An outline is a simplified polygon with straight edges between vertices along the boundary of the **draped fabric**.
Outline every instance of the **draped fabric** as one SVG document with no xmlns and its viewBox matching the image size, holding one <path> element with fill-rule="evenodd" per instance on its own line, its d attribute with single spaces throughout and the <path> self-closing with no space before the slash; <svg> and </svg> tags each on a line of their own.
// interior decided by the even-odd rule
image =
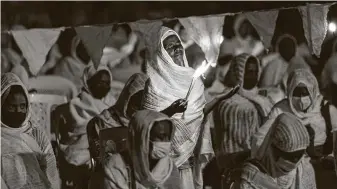
<svg viewBox="0 0 337 189">
<path fill-rule="evenodd" d="M 88 138 L 90 147 L 93 151 L 91 153 L 97 152 L 97 147 L 96 145 L 99 141 L 100 131 L 108 128 L 121 127 L 128 127 L 130 118 L 127 114 L 127 110 L 131 97 L 141 90 L 144 90 L 145 83 L 148 78 L 145 74 L 138 73 L 131 76 L 125 85 L 122 92 L 117 101 L 115 105 L 105 110 L 97 116 L 90 120 L 87 127 Z M 137 100 L 142 100 L 141 98 Z"/>
<path fill-rule="evenodd" d="M 321 76 L 321 82 L 320 82 L 322 90 L 326 93 L 328 94 L 326 95 L 332 98 L 332 97 L 329 90 L 329 87 L 333 84 L 337 85 L 337 53 L 334 53 L 328 60 L 326 64 L 324 66 Z"/>
<path fill-rule="evenodd" d="M 257 167 L 250 163 L 244 163 L 242 173 L 240 177 L 241 178 L 239 182 L 238 181 L 234 183 L 233 187 L 230 189 L 279 189 L 279 188 L 275 180 L 269 175 L 262 173 Z"/>
<path fill-rule="evenodd" d="M 254 57 L 247 54 L 243 54 L 236 57 L 232 60 L 230 68 L 223 82 L 225 86 L 222 85 L 222 88 L 232 87 L 240 83 L 241 87 L 238 93 L 231 98 L 220 102 L 214 111 L 214 115 L 216 135 L 217 156 L 219 160 L 219 165 L 223 168 L 228 168 L 225 162 L 226 161 L 220 158 L 228 155 L 248 151 L 251 149 L 250 140 L 251 136 L 256 132 L 260 125 L 262 120 L 269 112 L 272 105 L 267 98 L 258 95 L 258 88 L 248 91 L 246 91 L 243 87 L 245 67 L 246 63 L 249 58 L 254 58 L 258 64 L 258 60 Z M 219 84 L 219 92 L 221 92 L 221 83 Z"/>
<path fill-rule="evenodd" d="M 5 62 L 3 62 L 8 64 L 7 66 L 9 70 L 13 67 L 17 65 L 20 65 L 24 59 L 23 56 L 19 55 L 19 53 L 18 53 L 12 49 L 10 48 L 2 48 L 1 52 L 1 56 L 5 59 L 3 60 L 8 60 Z M 2 62 L 1 64 L 3 64 Z"/>
<path fill-rule="evenodd" d="M 25 87 L 29 89 L 28 82 L 29 84 L 29 78 L 27 70 L 21 65 L 19 64 L 17 65 L 15 65 L 10 72 L 13 73 L 18 76 L 24 85 Z"/>
<path fill-rule="evenodd" d="M 84 62 L 78 57 L 76 53 L 76 49 L 80 42 L 80 38 L 76 36 L 72 39 L 71 44 L 71 55 L 63 58 L 56 65 L 53 72 L 54 75 L 56 75 L 67 78 L 68 79 L 74 83 L 79 91 L 80 91 L 84 84 L 81 79 L 83 74 L 83 72 L 86 66 Z"/>
<path fill-rule="evenodd" d="M 266 135 L 270 129 L 273 122 L 277 116 L 284 112 L 294 114 L 302 123 L 305 119 L 309 119 L 310 126 L 315 132 L 314 145 L 316 146 L 323 145 L 325 142 L 327 137 L 326 134 L 326 124 L 323 116 L 320 111 L 320 106 L 322 102 L 322 97 L 319 92 L 318 83 L 316 79 L 309 69 L 295 69 L 290 75 L 288 81 L 288 87 L 287 98 L 281 101 L 274 106 L 270 114 L 268 119 L 260 128 L 257 133 L 253 136 L 252 143 L 252 156 L 255 157 L 257 153 L 257 151 L 260 147 Z M 307 88 L 309 92 L 312 103 L 307 113 L 298 112 L 294 108 L 292 104 L 292 98 L 293 90 L 297 87 L 299 83 L 304 84 Z M 315 188 L 314 177 L 314 172 L 309 157 L 305 157 L 301 163 L 302 168 L 303 166 L 303 172 L 298 172 L 296 176 L 309 180 L 306 182 L 303 181 L 303 184 L 307 184 L 307 188 Z"/>
<path fill-rule="evenodd" d="M 273 87 L 277 86 L 281 83 L 283 78 L 287 71 L 289 63 L 285 60 L 282 57 L 279 53 L 279 46 L 280 42 L 286 38 L 290 38 L 291 39 L 297 44 L 296 39 L 292 36 L 288 34 L 283 34 L 285 35 L 280 36 L 277 41 L 276 44 L 276 55 L 273 59 L 266 63 L 266 65 L 262 72 L 260 82 L 260 87 Z"/>
<path fill-rule="evenodd" d="M 171 135 L 172 138 L 175 130 L 173 122 L 165 115 L 160 113 L 155 112 L 146 110 L 144 110 L 136 113 L 130 122 L 130 136 L 131 161 L 132 161 L 136 179 L 143 185 L 146 187 L 151 187 L 155 186 L 160 187 L 167 180 L 171 173 L 174 165 L 174 163 L 170 157 L 166 157 L 159 160 L 157 166 L 161 166 L 161 171 L 155 168 L 150 172 L 149 165 L 149 155 L 150 151 L 149 147 L 150 137 L 150 132 L 155 122 L 158 121 L 166 120 L 170 121 L 173 127 Z M 156 170 L 158 171 L 159 174 L 156 174 Z"/>
<path fill-rule="evenodd" d="M 1 123 L 1 168 L 2 186 L 5 186 L 9 189 L 23 188 L 32 189 L 44 189 L 48 188 L 52 189 L 56 189 L 60 188 L 60 182 L 55 158 L 52 147 L 46 134 L 33 125 L 29 122 L 30 114 L 30 107 L 28 105 L 26 118 L 21 127 L 15 128 L 10 127 L 3 123 Z M 12 86 L 21 86 L 25 93 L 27 100 L 28 98 L 28 92 L 18 77 L 11 73 L 7 73 L 2 76 L 1 81 L 1 106 L 7 98 L 10 92 L 9 92 Z"/>
<path fill-rule="evenodd" d="M 249 151 L 251 148 L 250 142 L 250 138 L 257 130 L 261 124 L 261 120 L 258 112 L 253 103 L 239 95 L 236 94 L 230 99 L 222 101 L 216 108 L 213 113 L 215 122 L 214 120 L 216 131 L 216 147 L 217 145 L 216 153 L 217 157 L 238 152 Z M 218 163 L 222 164 L 221 162 Z"/>
<path fill-rule="evenodd" d="M 150 44 L 146 43 L 153 46 L 147 49 L 154 51 L 149 51 L 151 57 L 147 60 L 146 69 L 146 73 L 150 79 L 145 87 L 143 103 L 143 108 L 157 111 L 161 111 L 170 106 L 175 101 L 186 97 L 195 70 L 189 67 L 184 53 L 184 66 L 180 66 L 176 65 L 163 47 L 163 41 L 167 36 L 175 35 L 180 39 L 178 35 L 174 31 L 164 27 L 162 27 L 159 33 L 159 39 L 153 38 Z M 204 119 L 203 110 L 205 103 L 204 90 L 204 86 L 200 78 L 198 78 L 195 83 L 188 98 L 188 105 L 183 117 L 181 113 L 173 116 L 176 120 L 175 121 L 176 132 L 172 142 L 175 163 L 178 168 L 189 159 L 193 154 L 197 156 L 198 161 L 197 164 L 206 163 L 213 155 L 213 151 L 211 143 L 210 129 L 209 122 Z M 194 178 L 200 178 L 201 172 L 201 167 L 197 172 L 198 176 Z M 201 183 L 203 181 L 199 179 L 195 182 Z M 200 145 L 197 146 L 198 140 L 200 138 Z M 185 186 L 189 188 L 193 186 Z"/>
<path fill-rule="evenodd" d="M 129 141 L 132 166 L 136 181 L 136 188 L 139 189 L 151 188 L 164 189 L 177 189 L 181 188 L 177 169 L 171 157 L 165 157 L 159 160 L 156 166 L 151 171 L 149 168 L 149 155 L 150 151 L 149 147 L 150 141 L 150 132 L 154 123 L 158 121 L 166 120 L 172 123 L 172 120 L 162 113 L 147 110 L 143 110 L 137 112 L 130 121 L 129 129 L 130 127 L 129 137 Z M 106 159 L 103 165 L 103 182 L 104 188 L 110 188 L 127 189 L 129 188 L 128 183 L 131 177 L 127 171 L 126 167 L 131 165 L 120 155 L 118 154 L 112 154 Z M 171 135 L 173 137 L 174 129 L 173 127 Z"/>
<path fill-rule="evenodd" d="M 271 127 L 265 137 L 255 157 L 257 159 L 263 164 L 267 171 L 272 176 L 277 179 L 278 185 L 282 188 L 293 188 L 295 189 L 300 188 L 304 188 L 302 178 L 299 173 L 304 170 L 301 164 L 303 160 L 299 160 L 298 167 L 289 173 L 283 175 L 284 173 L 281 168 L 277 166 L 275 153 L 272 149 L 272 144 L 276 147 L 285 152 L 293 152 L 306 149 L 309 145 L 309 136 L 306 129 L 297 118 L 293 115 L 289 113 L 283 113 L 278 116 L 273 122 Z M 282 176 L 276 176 L 281 174 Z"/>
<path fill-rule="evenodd" d="M 290 89 L 287 94 L 287 98 L 281 101 L 275 105 L 270 113 L 267 121 L 263 124 L 259 130 L 255 135 L 253 141 L 253 145 L 257 145 L 253 148 L 258 149 L 264 137 L 271 126 L 271 124 L 276 117 L 280 114 L 284 112 L 292 113 L 301 120 L 307 118 L 311 118 L 310 123 L 311 127 L 315 130 L 315 145 L 321 145 L 325 143 L 326 137 L 326 128 L 324 119 L 320 111 L 320 105 L 322 102 L 322 97 L 319 92 L 318 83 L 316 79 L 310 71 L 305 69 L 299 69 L 292 72 L 290 77 L 288 81 L 288 88 Z M 299 83 L 303 83 L 307 88 L 309 92 L 312 103 L 307 113 L 299 112 L 295 110 L 292 104 L 292 100 L 293 96 L 292 97 L 293 90 L 297 87 Z M 252 153 L 254 157 L 254 149 Z"/>
<path fill-rule="evenodd" d="M 102 99 L 96 99 L 91 95 L 86 83 L 88 79 L 89 79 L 99 71 L 102 70 L 106 70 L 110 73 L 106 67 L 100 67 L 96 70 L 93 65 L 91 65 L 84 69 L 83 78 L 83 83 L 85 82 L 84 89 L 78 96 L 77 98 L 72 99 L 69 103 L 69 111 L 71 115 L 71 121 L 69 122 L 69 126 L 67 134 L 67 138 L 73 139 L 69 144 L 60 145 L 65 154 L 65 158 L 70 164 L 77 165 L 82 165 L 90 162 L 89 161 L 90 157 L 88 149 L 89 145 L 88 142 L 86 129 L 87 125 L 91 118 L 100 114 L 104 110 L 108 108 L 113 105 L 116 101 L 112 94 L 112 90 Z"/>
<path fill-rule="evenodd" d="M 146 74 L 138 73 L 131 76 L 125 85 L 115 105 L 105 110 L 100 114 L 97 116 L 105 123 L 97 128 L 96 128 L 98 132 L 102 129 L 116 127 L 128 127 L 130 118 L 127 114 L 127 110 L 129 103 L 130 100 L 133 95 L 142 90 L 144 90 L 145 84 L 148 78 Z M 118 116 L 118 119 L 113 117 Z M 138 99 L 141 100 L 143 99 Z"/>
<path fill-rule="evenodd" d="M 223 82 L 226 87 L 233 87 L 237 85 L 239 83 L 241 87 L 238 93 L 241 96 L 247 99 L 253 103 L 259 111 L 261 115 L 261 116 L 266 117 L 269 113 L 273 105 L 269 99 L 260 95 L 258 95 L 258 91 L 257 87 L 251 90 L 245 90 L 243 87 L 244 78 L 245 72 L 245 67 L 248 59 L 254 59 L 256 62 L 259 70 L 258 71 L 258 77 L 260 76 L 261 70 L 259 62 L 259 60 L 255 57 L 248 54 L 242 54 L 238 56 L 237 56 L 232 60 L 231 65 L 227 74 Z"/>
<path fill-rule="evenodd" d="M 87 83 L 88 80 L 92 78 L 92 77 L 96 75 L 96 73 L 101 72 L 99 71 L 104 71 L 108 72 L 108 73 L 110 77 L 110 82 L 112 82 L 112 74 L 106 64 L 101 64 L 98 66 L 97 67 L 91 64 L 85 68 L 83 72 L 82 79 L 84 89 L 88 92 L 90 92 L 89 87 Z"/>
<path fill-rule="evenodd" d="M 285 93 L 287 93 L 287 89 L 288 87 L 287 83 L 288 79 L 290 73 L 294 72 L 294 70 L 301 69 L 305 69 L 311 71 L 311 69 L 309 65 L 306 62 L 302 56 L 297 55 L 291 59 L 289 63 L 289 65 L 286 72 L 285 72 L 284 76 L 282 80 L 281 88 L 283 89 Z"/>
<path fill-rule="evenodd" d="M 261 78 L 259 86 L 262 87 L 275 87 L 279 85 L 281 83 L 284 76 L 286 72 L 288 67 L 288 63 L 278 54 L 276 58 L 267 64 L 263 71 L 261 75 Z"/>
</svg>

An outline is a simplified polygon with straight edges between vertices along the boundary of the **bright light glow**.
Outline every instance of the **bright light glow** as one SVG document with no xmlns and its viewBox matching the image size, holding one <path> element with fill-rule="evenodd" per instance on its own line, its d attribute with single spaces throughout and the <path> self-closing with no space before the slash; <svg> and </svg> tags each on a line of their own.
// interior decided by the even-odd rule
<svg viewBox="0 0 337 189">
<path fill-rule="evenodd" d="M 194 75 L 193 73 L 193 78 L 195 78 L 199 77 L 205 73 L 210 66 L 212 64 L 207 64 L 206 61 L 203 61 L 202 64 L 203 65 L 201 65 L 196 69 Z"/>
<path fill-rule="evenodd" d="M 222 44 L 224 40 L 224 37 L 222 35 L 220 38 L 220 44 Z"/>
<path fill-rule="evenodd" d="M 332 22 L 330 23 L 329 24 L 328 28 L 330 32 L 336 32 L 336 24 Z"/>
</svg>

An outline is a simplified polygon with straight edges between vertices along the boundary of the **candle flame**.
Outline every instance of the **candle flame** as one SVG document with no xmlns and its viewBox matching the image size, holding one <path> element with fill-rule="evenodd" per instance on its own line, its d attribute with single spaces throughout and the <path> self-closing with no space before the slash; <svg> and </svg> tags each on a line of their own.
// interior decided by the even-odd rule
<svg viewBox="0 0 337 189">
<path fill-rule="evenodd" d="M 210 63 L 206 63 L 206 61 L 205 59 L 202 63 L 202 65 L 201 65 L 196 69 L 194 75 L 193 73 L 193 78 L 197 78 L 204 74 L 210 66 L 212 64 Z"/>
</svg>

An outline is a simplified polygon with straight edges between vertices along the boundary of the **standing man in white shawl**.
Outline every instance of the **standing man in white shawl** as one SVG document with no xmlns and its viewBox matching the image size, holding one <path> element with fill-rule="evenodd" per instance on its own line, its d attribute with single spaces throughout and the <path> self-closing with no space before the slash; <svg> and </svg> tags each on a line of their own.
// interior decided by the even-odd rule
<svg viewBox="0 0 337 189">
<path fill-rule="evenodd" d="M 183 110 L 186 108 L 184 115 L 181 113 L 172 114 L 176 130 L 175 135 L 172 141 L 172 150 L 171 154 L 174 159 L 175 163 L 179 170 L 182 183 L 182 188 L 191 189 L 198 189 L 203 187 L 202 170 L 203 166 L 214 156 L 212 146 L 209 121 L 208 123 L 206 116 L 218 101 L 232 95 L 235 90 L 231 90 L 231 92 L 220 95 L 207 105 L 204 94 L 204 86 L 200 78 L 197 79 L 187 100 L 183 100 L 186 96 L 195 70 L 189 67 L 181 41 L 177 33 L 170 29 L 162 26 L 158 37 L 152 37 L 149 42 L 151 46 L 148 59 L 146 65 L 146 73 L 150 78 L 145 87 L 143 103 L 143 108 L 158 111 L 164 111 L 174 102 L 178 102 L 176 109 Z"/>
</svg>

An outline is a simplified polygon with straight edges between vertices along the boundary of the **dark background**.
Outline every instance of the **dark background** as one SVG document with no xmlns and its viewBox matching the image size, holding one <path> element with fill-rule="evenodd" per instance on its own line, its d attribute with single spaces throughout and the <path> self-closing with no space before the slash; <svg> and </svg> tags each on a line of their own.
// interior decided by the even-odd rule
<svg viewBox="0 0 337 189">
<path fill-rule="evenodd" d="M 195 16 L 225 13 L 235 13 L 249 11 L 275 9 L 302 6 L 308 3 L 304 1 L 291 2 L 275 1 L 267 1 L 263 2 L 253 1 L 246 2 L 242 1 L 236 2 L 234 1 L 230 2 L 226 1 L 222 2 L 202 1 L 197 2 L 187 1 L 155 1 L 151 2 L 147 1 L 123 1 L 111 2 L 105 1 L 87 2 L 75 1 L 71 2 L 63 1 L 47 2 L 27 1 L 5 2 L 1 1 L 1 21 L 10 25 L 18 22 L 17 15 L 25 15 L 32 13 L 41 15 L 47 13 L 51 22 L 51 24 L 36 23 L 35 26 L 48 27 L 73 26 L 73 20 L 74 16 L 85 13 L 86 17 L 86 20 L 79 24 L 102 24 L 135 21 L 141 19 L 154 19 Z M 309 2 L 319 4 L 328 3 L 323 1 L 318 1 L 316 2 Z M 21 23 L 28 22 L 23 19 L 20 22 Z M 26 20 L 30 18 L 26 16 Z"/>
</svg>

